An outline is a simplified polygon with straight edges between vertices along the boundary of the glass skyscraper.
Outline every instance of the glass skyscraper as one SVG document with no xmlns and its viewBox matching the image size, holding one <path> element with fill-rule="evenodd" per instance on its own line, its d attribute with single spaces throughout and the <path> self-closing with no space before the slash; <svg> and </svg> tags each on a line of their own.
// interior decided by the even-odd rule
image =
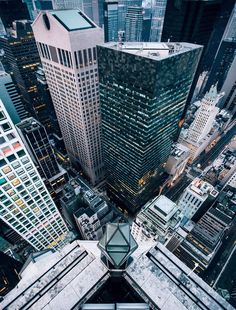
<svg viewBox="0 0 236 310">
<path fill-rule="evenodd" d="M 118 41 L 118 1 L 116 0 L 108 0 L 104 2 L 104 28 L 105 42 L 116 41 L 114 42 Z"/>
<path fill-rule="evenodd" d="M 126 20 L 125 37 L 126 41 L 131 42 L 140 42 L 141 40 L 142 35 L 143 17 L 143 9 L 140 5 L 140 7 L 136 6 L 131 6 L 127 8 Z"/>
<path fill-rule="evenodd" d="M 160 42 L 161 40 L 162 32 L 164 21 L 166 6 L 167 0 L 156 0 L 152 1 L 152 17 L 151 22 L 150 41 L 153 42 Z"/>
<path fill-rule="evenodd" d="M 157 188 L 158 175 L 170 152 L 171 146 L 177 135 L 189 91 L 201 53 L 202 47 L 198 45 L 183 43 L 125 43 L 124 45 L 112 43 L 108 43 L 98 46 L 98 62 L 100 86 L 100 99 L 101 103 L 104 156 L 105 165 L 107 172 L 108 193 L 117 198 L 127 207 L 134 211 L 142 205 L 153 196 L 153 190 Z"/>
<path fill-rule="evenodd" d="M 0 219 L 7 224 L 38 251 L 48 247 L 56 247 L 60 245 L 67 236 L 68 229 L 65 223 L 56 207 L 24 145 L 11 120 L 1 100 L 0 101 Z"/>
</svg>

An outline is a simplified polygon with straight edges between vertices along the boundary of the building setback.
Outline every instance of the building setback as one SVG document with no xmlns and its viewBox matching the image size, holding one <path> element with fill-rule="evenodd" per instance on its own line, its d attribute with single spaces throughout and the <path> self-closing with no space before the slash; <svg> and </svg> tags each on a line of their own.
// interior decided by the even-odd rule
<svg viewBox="0 0 236 310">
<path fill-rule="evenodd" d="M 111 43 L 98 46 L 98 60 L 102 117 L 104 156 L 107 175 L 108 192 L 121 200 L 124 205 L 132 210 L 139 208 L 147 202 L 153 194 L 153 190 L 157 188 L 157 179 L 162 168 L 169 155 L 173 141 L 178 133 L 178 124 L 181 119 L 186 100 L 201 52 L 201 46 L 185 43 L 180 44 L 176 43 L 127 43 L 123 45 Z"/>
<path fill-rule="evenodd" d="M 37 250 L 41 250 L 48 247 L 56 247 L 60 245 L 66 237 L 68 230 L 48 191 L 45 186 L 18 133 L 0 100 L 0 191 L 0 218 L 14 230 L 24 239 L 28 242 Z"/>
<path fill-rule="evenodd" d="M 67 152 L 73 162 L 80 165 L 93 184 L 97 183 L 103 179 L 103 161 L 101 143 L 101 121 L 98 82 L 96 44 L 103 42 L 103 31 L 85 15 L 79 10 L 62 10 L 58 11 L 50 11 L 46 13 L 40 13 L 33 25 L 33 29 L 51 95 Z"/>
</svg>

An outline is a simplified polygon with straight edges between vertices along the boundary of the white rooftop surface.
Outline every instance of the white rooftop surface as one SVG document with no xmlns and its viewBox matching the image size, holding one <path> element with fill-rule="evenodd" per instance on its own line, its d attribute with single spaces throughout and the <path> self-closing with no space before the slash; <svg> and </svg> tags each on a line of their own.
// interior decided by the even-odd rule
<svg viewBox="0 0 236 310">
<path fill-rule="evenodd" d="M 183 42 L 179 43 L 175 42 L 170 42 L 166 43 L 160 42 L 124 42 L 121 46 L 119 43 L 109 42 L 110 43 L 105 43 L 103 46 L 110 48 L 137 55 L 137 56 L 141 56 L 157 60 L 159 60 L 170 57 L 174 55 L 186 52 L 190 50 L 195 49 L 201 47 L 201 45 L 194 44 Z"/>
<path fill-rule="evenodd" d="M 94 285 L 106 275 L 107 270 L 99 258 L 92 254 L 97 242 L 90 242 L 91 248 L 89 252 L 76 241 L 71 244 L 66 246 L 59 252 L 53 253 L 50 255 L 43 256 L 34 263 L 31 262 L 26 268 L 22 274 L 23 278 L 18 284 L 16 288 L 7 295 L 1 305 L 3 309 L 15 310 L 20 308 L 27 304 L 27 309 L 31 309 L 36 310 L 40 309 L 61 310 L 69 309 L 76 305 L 77 302 L 83 298 Z M 86 248 L 90 245 L 87 242 Z M 41 297 L 37 296 L 40 292 Z"/>
<path fill-rule="evenodd" d="M 162 195 L 157 198 L 157 199 L 153 201 L 150 207 L 154 207 L 155 206 L 160 210 L 162 211 L 167 215 L 171 213 L 177 207 L 176 204 L 166 197 L 167 196 Z"/>
<path fill-rule="evenodd" d="M 36 310 L 40 309 L 49 310 L 62 310 L 79 309 L 78 303 L 91 296 L 109 277 L 109 271 L 103 264 L 100 259 L 100 251 L 97 247 L 97 242 L 91 241 L 75 241 L 71 244 L 66 246 L 59 252 L 43 255 L 36 260 L 36 263 L 31 262 L 26 268 L 23 273 L 23 279 L 19 282 L 18 286 L 7 295 L 1 305 L 1 309 L 15 310 L 20 309 L 29 309 Z M 155 309 L 166 310 L 233 310 L 234 308 L 230 305 L 202 280 L 187 267 L 161 244 L 155 246 L 150 248 L 151 244 L 150 242 L 139 247 L 133 254 L 133 261 L 123 274 L 125 278 L 141 296 L 146 301 L 147 296 L 150 303 L 154 305 Z"/>
<path fill-rule="evenodd" d="M 156 248 L 152 248 L 149 252 L 149 256 L 143 255 L 134 261 L 126 270 L 127 275 L 125 277 L 129 283 L 136 283 L 136 287 L 140 287 L 144 294 L 148 296 L 158 309 L 165 310 L 201 310 L 205 309 L 216 310 L 222 310 L 224 309 L 231 310 L 235 309 L 221 297 L 209 286 L 194 273 L 188 274 L 192 271 L 186 266 L 176 257 L 161 244 L 158 244 Z"/>
</svg>

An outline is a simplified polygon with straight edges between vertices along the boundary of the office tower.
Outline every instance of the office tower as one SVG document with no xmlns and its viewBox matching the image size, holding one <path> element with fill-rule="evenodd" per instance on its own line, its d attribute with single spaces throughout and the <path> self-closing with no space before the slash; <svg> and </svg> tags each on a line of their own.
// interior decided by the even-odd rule
<svg viewBox="0 0 236 310">
<path fill-rule="evenodd" d="M 133 211 L 142 206 L 153 194 L 154 186 L 157 190 L 157 179 L 162 166 L 168 158 L 173 140 L 177 138 L 178 128 L 178 123 L 181 119 L 186 100 L 201 52 L 201 47 L 196 45 L 184 43 L 179 44 L 157 43 L 126 43 L 122 46 L 114 43 L 107 43 L 98 47 L 98 59 L 102 120 L 104 155 L 104 159 L 107 175 L 108 193 L 123 201 L 121 202 Z"/>
<path fill-rule="evenodd" d="M 114 42 L 118 41 L 118 1 L 116 0 L 108 0 L 104 2 L 104 30 L 105 42 L 116 41 Z"/>
<path fill-rule="evenodd" d="M 142 35 L 142 41 L 145 42 L 149 42 L 150 37 L 151 25 L 151 8 L 144 8 L 143 20 Z"/>
<path fill-rule="evenodd" d="M 139 310 L 157 309 L 162 310 L 184 310 L 188 309 L 205 310 L 235 310 L 232 306 L 212 288 L 190 269 L 160 243 L 158 243 L 153 247 L 147 244 L 132 254 L 137 246 L 128 230 L 122 225 L 117 229 L 118 224 L 112 224 L 102 240 L 103 253 L 111 260 L 119 261 L 123 259 L 129 265 L 121 270 L 113 269 L 114 263 L 107 267 L 101 259 L 101 251 L 90 241 L 84 242 L 76 241 L 67 245 L 60 251 L 35 253 L 29 258 L 28 263 L 20 274 L 21 280 L 16 288 L 6 295 L 1 305 L 3 310 L 31 307 L 31 309 L 75 309 L 120 310 L 124 309 Z"/>
<path fill-rule="evenodd" d="M 16 20 L 28 19 L 30 18 L 29 15 L 26 4 L 24 3 L 20 0 L 1 0 L 0 3 L 0 17 L 5 28 L 8 28 L 12 26 L 12 22 Z"/>
<path fill-rule="evenodd" d="M 46 130 L 42 124 L 37 121 L 33 118 L 28 118 L 15 125 L 18 131 L 25 146 L 37 168 L 40 175 L 52 196 L 55 196 L 58 192 L 62 190 L 62 186 L 66 181 L 66 171 L 59 167 L 47 134 Z"/>
<path fill-rule="evenodd" d="M 225 94 L 223 98 L 221 106 L 227 109 L 232 112 L 233 116 L 235 114 L 236 110 L 236 79 L 235 75 L 236 67 L 236 58 L 235 58 L 229 71 L 226 79 L 221 89 Z"/>
<path fill-rule="evenodd" d="M 227 38 L 222 41 L 219 48 L 210 71 L 205 88 L 204 87 L 204 92 L 208 91 L 213 84 L 214 86 L 217 82 L 217 87 L 220 91 L 227 77 L 229 71 L 235 58 L 236 54 L 236 37 L 234 38 Z"/>
<path fill-rule="evenodd" d="M 142 5 L 142 0 L 120 0 L 118 3 L 118 30 L 121 31 L 125 31 L 126 29 L 126 19 L 127 11 L 129 6 L 136 6 L 141 7 Z"/>
<path fill-rule="evenodd" d="M 33 2 L 35 1 L 32 0 L 22 0 L 22 2 L 26 4 L 30 18 L 32 21 L 34 18 L 34 13 L 33 15 L 34 10 L 34 6 Z"/>
<path fill-rule="evenodd" d="M 101 140 L 101 121 L 98 82 L 96 44 L 103 43 L 103 30 L 98 28 L 83 12 L 76 10 L 54 11 L 40 14 L 33 24 L 33 28 L 40 55 L 55 109 L 62 134 L 68 154 L 73 162 L 80 165 L 93 184 L 98 182 L 103 179 L 103 164 Z"/>
<path fill-rule="evenodd" d="M 47 132 L 51 134 L 51 133 L 55 134 L 59 137 L 61 137 L 61 134 L 54 107 L 53 104 L 49 89 L 45 74 L 43 69 L 42 66 L 39 66 L 36 72 L 37 84 L 37 90 L 38 94 L 42 101 L 42 103 L 40 107 L 38 107 L 37 114 L 37 118 L 43 125 L 46 128 Z"/>
<path fill-rule="evenodd" d="M 143 9 L 142 7 L 134 6 L 129 6 L 127 10 L 126 18 L 125 35 L 125 40 L 128 42 L 140 42 L 142 37 L 142 33 L 143 15 Z"/>
<path fill-rule="evenodd" d="M 1 147 L 0 158 L 0 219 L 4 221 L 23 238 L 37 250 L 41 250 L 47 247 L 56 247 L 60 245 L 66 237 L 68 230 L 61 216 L 47 190 L 31 158 L 6 111 L 1 101 L 0 104 L 0 143 Z"/>
<path fill-rule="evenodd" d="M 38 95 L 37 90 L 37 79 L 35 73 L 39 64 L 40 64 L 40 60 L 33 34 L 31 26 L 31 21 L 25 20 L 13 22 L 13 26 L 12 33 L 5 37 L 0 37 L 0 43 L 4 49 L 6 60 L 9 66 L 9 70 L 12 74 L 22 98 L 23 103 L 27 112 L 36 117 L 38 107 L 41 107 L 42 103 Z"/>
<path fill-rule="evenodd" d="M 202 0 L 198 1 L 188 0 L 177 1 L 173 0 L 169 0 L 167 3 L 162 36 L 162 41 L 166 41 L 168 40 L 176 42 L 184 41 L 203 45 L 204 49 L 197 73 L 190 94 L 191 99 L 199 74 L 205 71 L 209 71 L 223 36 L 235 2 L 234 0 L 225 1 L 221 0 Z"/>
<path fill-rule="evenodd" d="M 160 42 L 161 40 L 163 27 L 164 21 L 165 13 L 167 2 L 167 0 L 154 0 L 152 6 L 152 15 L 151 22 L 150 41 L 153 42 Z"/>
<path fill-rule="evenodd" d="M 0 88 L 1 90 L 0 97 L 12 121 L 15 124 L 19 122 L 23 119 L 27 117 L 27 113 L 24 107 L 21 99 L 18 93 L 10 75 L 4 71 L 0 71 Z"/>
<path fill-rule="evenodd" d="M 28 9 L 29 15 L 31 20 L 34 20 L 37 16 L 38 13 L 42 10 L 49 10 L 53 9 L 53 0 L 22 0 L 23 3 L 26 3 Z"/>
</svg>

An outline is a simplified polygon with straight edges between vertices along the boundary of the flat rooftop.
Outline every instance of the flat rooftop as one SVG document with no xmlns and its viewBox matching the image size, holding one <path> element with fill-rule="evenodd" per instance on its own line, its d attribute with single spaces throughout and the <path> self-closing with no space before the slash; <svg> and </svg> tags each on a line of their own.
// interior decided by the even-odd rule
<svg viewBox="0 0 236 310">
<path fill-rule="evenodd" d="M 148 252 L 136 257 L 133 262 L 126 270 L 125 278 L 131 285 L 135 285 L 137 289 L 141 292 L 141 296 L 148 296 L 149 301 L 156 309 L 167 310 L 223 310 L 233 310 L 234 308 L 225 300 L 221 297 L 209 286 L 174 255 L 158 242 L 158 245 L 148 251 Z"/>
<path fill-rule="evenodd" d="M 173 210 L 177 208 L 177 205 L 168 198 L 166 196 L 162 195 L 161 195 L 150 204 L 149 208 L 153 210 L 153 211 L 157 211 L 166 216 L 172 212 Z"/>
<path fill-rule="evenodd" d="M 181 43 L 175 42 L 165 42 L 167 43 L 161 42 L 125 42 L 121 44 L 116 42 L 110 42 L 100 45 L 107 48 L 113 49 L 132 54 L 139 56 L 145 57 L 156 60 L 160 60 L 165 58 L 192 50 L 198 48 L 203 47 L 200 45 L 182 42 Z"/>
<path fill-rule="evenodd" d="M 23 131 L 25 131 L 27 133 L 34 132 L 32 131 L 39 130 L 41 127 L 42 129 L 42 126 L 37 120 L 32 117 L 28 118 L 27 118 L 23 120 L 19 123 L 18 122 L 17 127 Z"/>
<path fill-rule="evenodd" d="M 48 12 L 54 17 L 69 31 L 83 30 L 93 28 L 97 27 L 96 26 L 96 24 L 91 21 L 82 11 L 78 10 L 54 10 Z"/>
<path fill-rule="evenodd" d="M 12 290 L 4 299 L 1 305 L 1 309 L 6 310 L 25 309 L 42 310 L 60 310 L 79 309 L 81 304 L 90 299 L 94 294 L 100 290 L 105 283 L 111 279 L 109 270 L 103 264 L 100 258 L 100 252 L 97 246 L 97 242 L 91 241 L 75 241 L 71 244 L 66 246 L 59 252 L 51 253 L 49 252 L 44 254 L 35 261 L 29 263 L 21 274 L 22 278 L 15 289 Z M 121 277 L 125 280 L 138 295 L 154 309 L 167 310 L 233 310 L 234 308 L 193 272 L 173 254 L 160 244 L 152 248 L 148 243 L 139 247 L 133 254 L 133 260 Z"/>
</svg>

